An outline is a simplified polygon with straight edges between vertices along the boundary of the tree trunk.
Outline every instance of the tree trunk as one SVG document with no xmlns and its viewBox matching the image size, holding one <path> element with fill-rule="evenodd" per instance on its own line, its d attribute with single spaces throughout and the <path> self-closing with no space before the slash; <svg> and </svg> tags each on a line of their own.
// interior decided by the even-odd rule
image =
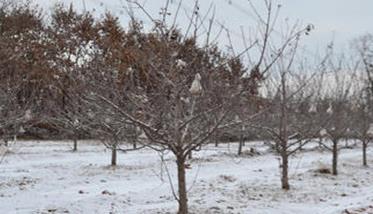
<svg viewBox="0 0 373 214">
<path fill-rule="evenodd" d="M 7 148 L 9 146 L 8 141 L 9 140 L 4 140 L 4 144 Z"/>
<path fill-rule="evenodd" d="M 282 164 L 282 170 L 281 181 L 282 189 L 287 190 L 291 189 L 290 188 L 288 176 L 288 156 L 285 150 L 281 152 Z"/>
<path fill-rule="evenodd" d="M 214 135 L 215 147 L 218 147 L 219 141 L 218 131 L 215 131 Z"/>
<path fill-rule="evenodd" d="M 240 156 L 242 153 L 243 142 L 243 138 L 242 133 L 240 136 L 238 148 L 238 155 Z"/>
<path fill-rule="evenodd" d="M 288 117 L 287 103 L 288 97 L 287 98 L 286 77 L 286 73 L 283 73 L 281 78 L 282 86 L 282 96 L 281 109 L 280 130 L 280 140 L 277 144 L 278 148 L 276 149 L 280 149 L 280 153 L 282 160 L 282 170 L 281 181 L 282 189 L 286 190 L 290 189 L 288 177 L 288 139 L 289 141 L 288 132 L 288 124 L 289 126 Z"/>
<path fill-rule="evenodd" d="M 137 149 L 137 145 L 135 141 L 133 144 L 133 149 Z"/>
<path fill-rule="evenodd" d="M 77 139 L 73 139 L 73 151 L 76 152 L 77 151 L 78 141 Z"/>
<path fill-rule="evenodd" d="M 367 141 L 365 140 L 363 140 L 363 145 L 362 149 L 363 155 L 363 166 L 367 166 L 367 153 L 366 155 L 367 149 Z"/>
<path fill-rule="evenodd" d="M 111 166 L 116 166 L 117 164 L 117 144 L 115 144 L 117 143 L 113 144 L 112 148 L 110 149 L 112 149 L 111 162 Z"/>
<path fill-rule="evenodd" d="M 338 140 L 333 140 L 333 146 L 332 151 L 333 155 L 332 160 L 332 174 L 334 175 L 338 175 L 337 167 L 338 163 Z"/>
<path fill-rule="evenodd" d="M 179 205 L 178 214 L 188 214 L 188 203 L 186 187 L 186 183 L 185 166 L 185 158 L 183 157 L 177 157 L 177 161 L 178 179 L 178 187 L 179 199 L 178 201 Z"/>
</svg>

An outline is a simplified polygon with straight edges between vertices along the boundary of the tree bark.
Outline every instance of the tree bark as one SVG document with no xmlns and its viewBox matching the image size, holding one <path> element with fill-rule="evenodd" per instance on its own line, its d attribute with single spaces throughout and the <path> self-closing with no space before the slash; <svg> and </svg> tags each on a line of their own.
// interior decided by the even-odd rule
<svg viewBox="0 0 373 214">
<path fill-rule="evenodd" d="M 219 142 L 219 138 L 218 133 L 216 130 L 214 134 L 215 147 L 218 147 Z"/>
<path fill-rule="evenodd" d="M 242 153 L 243 142 L 243 138 L 242 133 L 240 136 L 238 148 L 238 155 L 240 156 Z"/>
<path fill-rule="evenodd" d="M 185 166 L 185 158 L 181 156 L 180 158 L 178 155 L 177 160 L 178 180 L 178 186 L 179 200 L 178 198 L 179 205 L 178 214 L 188 214 L 188 203 L 186 187 L 186 183 Z"/>
<path fill-rule="evenodd" d="M 111 162 L 111 166 L 116 166 L 117 164 L 117 144 L 115 144 L 117 143 L 113 144 L 112 148 L 110 149 L 112 149 Z"/>
<path fill-rule="evenodd" d="M 338 169 L 337 171 L 338 161 L 338 140 L 333 140 L 333 146 L 332 151 L 333 155 L 332 160 L 332 174 L 334 175 L 338 175 Z"/>
<path fill-rule="evenodd" d="M 286 77 L 286 73 L 283 73 L 282 76 L 281 80 L 282 84 L 282 94 L 281 111 L 280 132 L 280 139 L 279 143 L 276 144 L 280 150 L 280 154 L 282 159 L 282 170 L 281 181 L 282 189 L 286 190 L 290 190 L 288 175 L 288 147 L 287 149 L 289 137 L 288 136 L 288 119 L 287 98 Z"/>
<path fill-rule="evenodd" d="M 367 141 L 365 140 L 363 140 L 362 153 L 363 151 L 363 166 L 367 166 L 367 153 L 366 155 L 367 149 Z"/>
<path fill-rule="evenodd" d="M 73 151 L 76 152 L 77 151 L 78 141 L 77 139 L 73 139 Z"/>
<path fill-rule="evenodd" d="M 282 164 L 282 170 L 281 181 L 282 189 L 287 190 L 291 189 L 290 188 L 288 176 L 288 156 L 285 150 L 281 152 Z"/>
</svg>

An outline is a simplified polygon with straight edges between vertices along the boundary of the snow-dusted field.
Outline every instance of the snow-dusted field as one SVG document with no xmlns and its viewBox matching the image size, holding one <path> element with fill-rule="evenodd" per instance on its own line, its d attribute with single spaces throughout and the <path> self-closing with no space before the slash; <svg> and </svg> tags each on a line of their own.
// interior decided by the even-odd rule
<svg viewBox="0 0 373 214">
<path fill-rule="evenodd" d="M 86 142 L 80 145 L 80 151 L 76 153 L 71 152 L 71 144 L 66 142 L 32 142 L 18 142 L 11 146 L 12 151 L 6 155 L 0 166 L 0 214 L 17 213 L 120 213 L 130 214 L 145 213 L 176 213 L 177 204 L 173 197 L 167 173 L 160 159 L 160 155 L 150 150 L 144 150 L 119 154 L 119 167 L 109 168 L 110 154 L 102 145 Z M 266 147 L 259 143 L 246 144 L 245 150 L 254 147 L 263 154 L 259 155 L 239 157 L 234 156 L 236 150 L 235 145 L 219 145 L 218 149 L 212 145 L 194 154 L 194 159 L 190 161 L 191 167 L 188 171 L 189 205 L 192 213 L 277 213 L 310 213 L 314 214 L 341 213 L 347 208 L 351 214 L 352 210 L 361 209 L 359 213 L 370 213 L 365 209 L 373 206 L 373 169 L 361 167 L 361 153 L 360 148 L 342 150 L 340 155 L 339 176 L 335 177 L 327 174 L 320 174 L 313 171 L 322 165 L 331 163 L 331 153 L 314 150 L 299 153 L 292 158 L 290 172 L 292 190 L 286 192 L 280 189 L 278 160 L 276 156 L 266 151 Z M 174 158 L 170 154 L 166 154 L 164 158 L 174 186 L 176 182 Z M 373 152 L 371 148 L 367 156 L 371 158 L 369 164 L 373 166 Z"/>
</svg>

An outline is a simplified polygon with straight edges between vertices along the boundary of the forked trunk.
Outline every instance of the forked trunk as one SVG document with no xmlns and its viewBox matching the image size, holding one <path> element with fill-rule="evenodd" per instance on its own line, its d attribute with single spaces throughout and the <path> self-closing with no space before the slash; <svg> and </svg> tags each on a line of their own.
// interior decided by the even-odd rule
<svg viewBox="0 0 373 214">
<path fill-rule="evenodd" d="M 179 205 L 178 214 L 188 214 L 188 203 L 186 187 L 186 183 L 185 166 L 185 159 L 182 155 L 181 157 L 177 157 L 177 161 L 178 179 L 178 189 L 179 199 L 178 201 Z"/>
</svg>

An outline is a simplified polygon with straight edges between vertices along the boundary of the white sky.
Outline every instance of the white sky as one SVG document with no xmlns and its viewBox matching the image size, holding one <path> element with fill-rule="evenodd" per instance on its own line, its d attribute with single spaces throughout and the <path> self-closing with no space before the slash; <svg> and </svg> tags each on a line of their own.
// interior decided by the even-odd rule
<svg viewBox="0 0 373 214">
<path fill-rule="evenodd" d="M 293 23 L 299 21 L 304 24 L 312 23 L 316 28 L 309 37 L 303 39 L 302 43 L 311 51 L 314 52 L 319 49 L 323 49 L 333 39 L 337 47 L 342 48 L 348 48 L 348 45 L 352 39 L 369 32 L 373 34 L 373 0 L 279 0 L 278 2 L 282 4 L 280 22 L 287 18 Z M 200 0 L 200 5 L 201 11 L 206 11 L 212 2 L 216 7 L 216 20 L 220 23 L 225 24 L 232 32 L 232 39 L 236 46 L 242 47 L 241 28 L 248 32 L 253 27 L 252 18 L 252 14 L 247 0 Z M 94 9 L 99 13 L 108 10 L 121 17 L 124 24 L 128 20 L 123 13 L 123 6 L 127 0 L 85 0 L 86 4 L 88 10 Z M 155 18 L 158 16 L 159 8 L 164 5 L 165 0 L 139 0 L 139 2 L 145 2 L 145 6 Z M 36 0 L 42 7 L 50 7 L 56 2 L 63 2 L 68 4 L 73 1 L 76 7 L 82 8 L 82 3 L 84 0 Z M 183 15 L 185 10 L 190 10 L 193 6 L 194 0 L 183 0 Z M 176 8 L 177 0 L 171 0 L 171 7 Z M 221 44 L 227 41 L 225 34 L 221 40 Z M 180 25 L 185 24 L 185 19 L 180 18 Z M 262 0 L 251 0 L 256 4 Z M 142 18 L 147 19 L 142 14 Z M 262 6 L 258 6 L 259 10 Z"/>
<path fill-rule="evenodd" d="M 325 41 L 330 40 L 335 36 L 336 42 L 348 42 L 352 39 L 358 36 L 369 32 L 373 33 L 373 0 L 283 0 L 284 4 L 284 8 L 283 13 L 292 18 L 292 19 L 297 18 L 302 20 L 305 22 L 314 24 L 316 27 L 312 37 L 319 44 L 325 43 Z"/>
</svg>

